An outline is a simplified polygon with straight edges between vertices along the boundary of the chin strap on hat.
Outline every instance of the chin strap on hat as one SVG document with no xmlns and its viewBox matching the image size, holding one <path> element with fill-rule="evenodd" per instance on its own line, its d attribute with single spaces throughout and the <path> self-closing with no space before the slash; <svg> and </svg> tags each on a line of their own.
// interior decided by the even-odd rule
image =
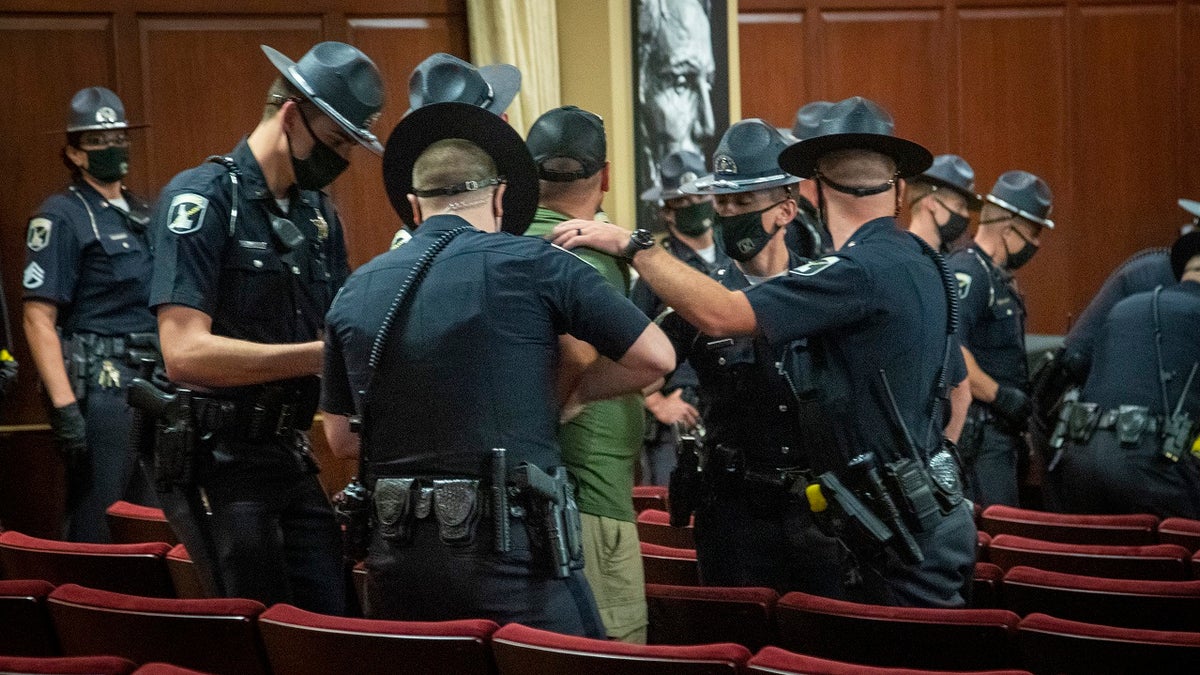
<svg viewBox="0 0 1200 675">
<path fill-rule="evenodd" d="M 499 185 L 505 182 L 504 177 L 496 177 L 479 181 L 472 180 L 443 187 L 426 189 L 414 189 L 413 194 L 421 198 L 426 198 L 442 196 L 449 196 L 477 190 L 482 188 Z"/>
<path fill-rule="evenodd" d="M 852 187 L 833 181 L 819 171 L 813 174 L 817 184 L 818 202 L 818 215 L 823 225 L 828 228 L 826 204 L 823 190 L 823 186 L 827 185 L 836 191 L 859 198 L 881 194 L 893 188 L 897 188 L 895 194 L 895 200 L 894 217 L 899 218 L 901 209 L 900 198 L 900 191 L 898 187 L 898 173 L 893 175 L 893 178 L 882 184 L 868 187 Z"/>
</svg>

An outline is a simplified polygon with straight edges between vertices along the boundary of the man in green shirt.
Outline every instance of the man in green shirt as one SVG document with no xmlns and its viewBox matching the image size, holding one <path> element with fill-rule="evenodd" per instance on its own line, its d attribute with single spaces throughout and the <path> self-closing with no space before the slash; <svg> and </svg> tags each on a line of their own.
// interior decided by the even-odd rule
<svg viewBox="0 0 1200 675">
<path fill-rule="evenodd" d="M 578 505 L 582 514 L 585 564 L 584 573 L 592 588 L 609 638 L 645 644 L 647 618 L 643 571 L 632 503 L 635 464 L 641 451 L 643 426 L 642 396 L 634 393 L 580 407 L 570 405 L 570 390 L 591 364 L 601 357 L 588 345 L 564 335 L 559 390 L 567 403 L 558 433 L 565 464 L 578 482 Z M 546 112 L 533 124 L 526 141 L 539 170 L 541 193 L 538 212 L 525 235 L 546 236 L 556 224 L 575 218 L 589 220 L 602 216 L 600 206 L 608 185 L 609 168 L 606 159 L 606 138 L 601 117 L 573 106 L 566 106 Z M 629 265 L 617 258 L 591 249 L 578 249 L 574 252 L 596 269 L 621 293 L 629 292 Z"/>
</svg>

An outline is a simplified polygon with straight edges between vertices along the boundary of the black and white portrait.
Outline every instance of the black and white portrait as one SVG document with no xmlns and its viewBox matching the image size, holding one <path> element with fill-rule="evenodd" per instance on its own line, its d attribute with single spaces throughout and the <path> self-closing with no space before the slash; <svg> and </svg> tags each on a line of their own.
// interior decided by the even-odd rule
<svg viewBox="0 0 1200 675">
<path fill-rule="evenodd" d="M 658 182 L 657 162 L 675 150 L 692 150 L 709 159 L 728 123 L 728 77 L 726 35 L 726 0 L 632 0 L 635 25 L 634 38 L 635 74 L 634 82 L 637 164 L 637 194 Z M 653 205 L 640 204 L 639 223 L 650 224 L 655 216 Z"/>
</svg>

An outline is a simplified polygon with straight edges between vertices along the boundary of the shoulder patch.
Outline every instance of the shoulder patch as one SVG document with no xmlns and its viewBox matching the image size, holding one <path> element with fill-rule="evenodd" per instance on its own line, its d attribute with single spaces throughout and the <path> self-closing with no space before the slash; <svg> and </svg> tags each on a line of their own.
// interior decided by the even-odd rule
<svg viewBox="0 0 1200 675">
<path fill-rule="evenodd" d="M 52 220 L 42 217 L 38 217 L 30 220 L 28 225 L 27 236 L 27 245 L 28 249 L 35 252 L 43 250 L 50 242 L 52 227 Z"/>
<path fill-rule="evenodd" d="M 394 250 L 402 246 L 412 239 L 411 233 L 406 228 L 402 227 L 397 230 L 390 243 L 389 250 Z"/>
<path fill-rule="evenodd" d="M 828 269 L 841 260 L 841 258 L 834 256 L 828 256 L 812 261 L 790 270 L 790 273 L 800 276 L 813 276 Z"/>
<path fill-rule="evenodd" d="M 963 272 L 955 272 L 955 276 L 957 283 L 959 299 L 965 299 L 969 294 L 972 282 L 972 278 L 970 274 Z"/>
<path fill-rule="evenodd" d="M 24 269 L 22 285 L 27 289 L 35 289 L 41 287 L 45 280 L 45 271 L 36 261 L 31 263 Z"/>
<path fill-rule="evenodd" d="M 185 193 L 174 196 L 168 211 L 170 219 L 167 228 L 172 232 L 179 235 L 189 234 L 198 230 L 202 223 L 209 201 L 206 197 L 193 193 Z"/>
</svg>

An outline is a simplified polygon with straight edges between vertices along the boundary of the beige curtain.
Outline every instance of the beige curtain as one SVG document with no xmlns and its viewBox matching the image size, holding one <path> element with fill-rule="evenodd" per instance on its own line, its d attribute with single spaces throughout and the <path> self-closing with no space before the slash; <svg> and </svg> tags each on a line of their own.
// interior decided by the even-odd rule
<svg viewBox="0 0 1200 675">
<path fill-rule="evenodd" d="M 513 64 L 522 72 L 521 92 L 508 109 L 509 122 L 524 137 L 532 123 L 544 112 L 561 104 L 556 8 L 556 0 L 467 0 L 469 36 L 473 62 L 479 66 L 497 63 Z"/>
</svg>

